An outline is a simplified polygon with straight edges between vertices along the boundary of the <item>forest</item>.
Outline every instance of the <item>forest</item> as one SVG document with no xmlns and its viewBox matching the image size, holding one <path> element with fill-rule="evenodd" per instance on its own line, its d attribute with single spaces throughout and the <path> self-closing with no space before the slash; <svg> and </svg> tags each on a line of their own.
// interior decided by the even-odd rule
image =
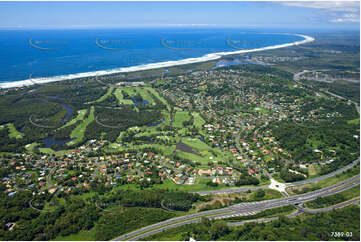
<svg viewBox="0 0 361 242">
<path fill-rule="evenodd" d="M 172 229 L 143 239 L 144 240 L 189 240 L 189 238 L 202 241 L 212 240 L 223 241 L 256 241 L 254 240 L 267 241 L 271 240 L 286 241 L 317 241 L 334 240 L 359 241 L 360 237 L 359 229 L 360 225 L 360 211 L 358 205 L 353 205 L 345 208 L 317 214 L 304 214 L 300 215 L 295 218 L 289 218 L 285 216 L 280 216 L 278 220 L 273 221 L 266 223 L 247 223 L 244 225 L 235 227 L 227 226 L 227 222 L 220 220 L 211 221 L 213 220 L 203 219 L 200 223 L 196 224 L 187 225 Z M 335 231 L 343 232 L 345 236 L 339 237 L 332 237 Z"/>
</svg>

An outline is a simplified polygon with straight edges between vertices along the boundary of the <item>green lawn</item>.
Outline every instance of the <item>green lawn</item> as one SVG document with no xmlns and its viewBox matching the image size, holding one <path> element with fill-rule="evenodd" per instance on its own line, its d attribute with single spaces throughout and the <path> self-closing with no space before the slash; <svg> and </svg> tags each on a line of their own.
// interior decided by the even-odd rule
<svg viewBox="0 0 361 242">
<path fill-rule="evenodd" d="M 197 138 L 186 137 L 182 139 L 182 142 L 195 149 L 198 151 L 207 151 L 212 149 L 212 147 L 208 146 L 208 145 Z"/>
<path fill-rule="evenodd" d="M 186 137 L 182 139 L 183 143 L 191 147 L 197 152 L 204 158 L 203 160 L 204 162 L 215 161 L 225 161 L 234 159 L 234 158 L 230 152 L 225 152 L 227 151 L 222 152 L 220 149 L 211 147 L 197 138 Z M 212 151 L 217 155 L 212 154 L 211 150 Z M 211 160 L 210 157 L 214 157 Z M 188 154 L 190 153 L 185 153 Z"/>
<path fill-rule="evenodd" d="M 155 105 L 155 103 L 152 97 L 148 91 L 148 90 L 141 87 L 137 87 L 137 89 L 136 89 L 139 94 L 140 94 L 143 99 L 143 100 L 147 100 L 148 101 L 150 105 Z"/>
<path fill-rule="evenodd" d="M 175 127 L 181 128 L 183 127 L 183 123 L 184 121 L 188 121 L 190 118 L 189 114 L 187 113 L 189 112 L 181 111 L 177 111 L 175 114 L 173 125 Z"/>
<path fill-rule="evenodd" d="M 71 125 L 75 123 L 80 120 L 83 120 L 86 113 L 87 113 L 87 109 L 84 109 L 76 111 L 78 112 L 77 117 L 71 120 L 65 124 L 61 127 L 58 129 L 61 129 Z"/>
<path fill-rule="evenodd" d="M 130 149 L 135 149 L 154 148 L 160 150 L 164 155 L 168 156 L 172 153 L 175 148 L 175 145 L 168 146 L 157 144 L 150 144 L 134 145 L 128 144 L 130 148 L 126 148 L 121 145 L 121 144 L 116 143 L 112 143 L 107 147 L 109 148 L 104 150 L 107 152 L 116 152 L 125 150 Z"/>
<path fill-rule="evenodd" d="M 95 241 L 95 228 L 94 226 L 91 230 L 87 231 L 81 231 L 76 234 L 72 234 L 67 236 L 60 236 L 60 235 L 55 238 L 54 241 Z"/>
<path fill-rule="evenodd" d="M 179 185 L 177 184 L 173 181 L 169 179 L 166 180 L 161 184 L 154 185 L 153 188 L 166 189 L 183 191 L 192 192 L 200 191 L 215 190 L 224 189 L 228 188 L 226 185 L 222 184 L 216 187 L 212 187 L 205 184 L 213 179 L 210 178 L 197 178 L 194 184 L 192 185 Z"/>
<path fill-rule="evenodd" d="M 110 87 L 106 90 L 108 91 L 102 96 L 98 99 L 94 101 L 86 103 L 87 104 L 98 103 L 103 101 L 111 95 L 114 89 L 114 87 Z"/>
<path fill-rule="evenodd" d="M 117 88 L 114 92 L 114 94 L 117 99 L 119 104 L 133 105 L 133 101 L 129 99 L 124 99 L 122 94 L 122 90 L 121 88 Z"/>
<path fill-rule="evenodd" d="M 211 160 L 207 157 L 200 156 L 192 153 L 185 152 L 178 150 L 177 149 L 176 153 L 179 158 L 187 159 L 188 160 L 200 162 L 201 164 L 205 166 Z"/>
<path fill-rule="evenodd" d="M 76 138 L 76 139 L 71 141 L 66 144 L 71 145 L 81 142 L 83 139 L 86 128 L 94 119 L 94 107 L 92 106 L 90 110 L 90 113 L 88 117 L 72 131 L 70 135 L 71 138 Z"/>
<path fill-rule="evenodd" d="M 53 154 L 57 156 L 60 156 L 67 155 L 74 151 L 73 149 L 69 150 L 65 150 L 55 151 L 53 149 L 49 148 L 39 148 L 39 152 L 42 153 L 51 155 Z"/>
<path fill-rule="evenodd" d="M 194 118 L 194 123 L 195 127 L 196 127 L 201 130 L 203 127 L 203 126 L 205 123 L 204 119 L 201 117 L 199 113 L 195 112 L 192 113 L 192 114 Z"/>
<path fill-rule="evenodd" d="M 135 87 L 125 86 L 127 87 L 121 87 L 121 90 L 125 91 L 130 97 L 132 97 L 136 95 L 136 91 Z"/>
<path fill-rule="evenodd" d="M 206 191 L 215 190 L 227 189 L 236 188 L 235 186 L 226 186 L 225 184 L 221 184 L 216 187 L 214 187 L 206 185 L 206 183 L 212 180 L 212 178 L 197 178 L 194 184 L 192 185 L 186 185 L 176 184 L 173 180 L 167 179 L 161 184 L 156 184 L 150 187 L 144 189 L 163 189 L 176 190 L 190 192 Z M 279 198 L 283 196 L 281 193 L 275 190 L 269 189 L 265 189 L 266 195 L 262 198 L 263 200 L 268 199 L 270 199 Z M 116 187 L 115 190 L 136 190 L 141 188 L 135 184 L 127 184 Z M 246 185 L 248 186 L 239 186 L 242 187 L 256 187 L 254 186 L 250 186 Z M 255 191 L 253 191 L 252 195 Z"/>
<path fill-rule="evenodd" d="M 255 108 L 254 109 L 254 110 L 262 114 L 266 114 L 269 113 L 269 110 L 266 109 L 262 107 L 257 107 Z"/>
<path fill-rule="evenodd" d="M 33 152 L 35 147 L 39 145 L 40 145 L 40 143 L 34 142 L 30 144 L 28 144 L 26 145 L 25 148 L 28 152 Z"/>
<path fill-rule="evenodd" d="M 316 176 L 320 173 L 321 169 L 319 165 L 315 164 L 312 164 L 308 166 L 308 171 L 309 177 L 314 177 Z"/>
<path fill-rule="evenodd" d="M 356 118 L 358 119 L 348 120 L 347 123 L 350 124 L 355 124 L 359 125 L 360 123 L 360 118 Z"/>
<path fill-rule="evenodd" d="M 347 201 L 353 198 L 361 196 L 360 195 L 360 187 L 359 185 L 354 187 L 336 194 L 324 197 L 317 198 L 316 200 L 313 200 L 305 203 L 306 207 L 315 209 L 320 208 L 328 207 L 333 205 Z"/>
<path fill-rule="evenodd" d="M 7 126 L 9 130 L 9 138 L 14 138 L 18 139 L 23 138 L 24 134 L 20 132 L 17 130 L 16 129 L 13 123 L 8 123 Z"/>
<path fill-rule="evenodd" d="M 170 111 L 170 107 L 168 103 L 164 98 L 160 96 L 158 92 L 154 89 L 150 87 L 143 87 L 151 93 L 165 105 L 166 105 L 168 111 Z"/>
<path fill-rule="evenodd" d="M 335 176 L 330 177 L 315 183 L 312 183 L 304 185 L 287 188 L 287 192 L 291 195 L 300 194 L 316 190 L 336 184 L 342 181 L 352 177 L 360 173 L 360 165 L 358 165 L 350 169 L 345 172 Z"/>
</svg>

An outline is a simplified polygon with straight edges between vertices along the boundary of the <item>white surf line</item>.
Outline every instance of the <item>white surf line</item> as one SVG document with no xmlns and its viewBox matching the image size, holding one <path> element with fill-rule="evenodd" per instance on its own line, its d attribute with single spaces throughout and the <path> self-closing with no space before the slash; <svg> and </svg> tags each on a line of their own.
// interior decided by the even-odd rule
<svg viewBox="0 0 361 242">
<path fill-rule="evenodd" d="M 315 40 L 314 38 L 306 35 L 298 34 L 292 34 L 298 36 L 304 38 L 304 40 L 296 41 L 294 42 L 276 45 L 259 48 L 233 51 L 229 52 L 223 52 L 211 53 L 200 57 L 183 59 L 183 60 L 161 62 L 155 63 L 146 64 L 135 66 L 118 68 L 107 70 L 88 72 L 73 74 L 42 78 L 35 78 L 24 80 L 12 82 L 8 82 L 0 83 L 0 88 L 9 88 L 27 86 L 34 85 L 35 82 L 40 84 L 59 81 L 69 80 L 79 78 L 108 75 L 111 74 L 132 72 L 139 71 L 169 67 L 181 65 L 197 63 L 202 62 L 219 59 L 223 56 L 263 51 L 267 50 L 271 50 L 304 44 L 311 42 Z"/>
</svg>

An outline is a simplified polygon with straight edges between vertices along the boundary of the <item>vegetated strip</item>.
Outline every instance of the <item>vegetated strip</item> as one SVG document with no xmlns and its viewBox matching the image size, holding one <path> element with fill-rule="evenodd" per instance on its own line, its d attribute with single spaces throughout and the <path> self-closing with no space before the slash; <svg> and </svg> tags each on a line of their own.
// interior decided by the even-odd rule
<svg viewBox="0 0 361 242">
<path fill-rule="evenodd" d="M 161 224 L 150 230 L 143 231 L 140 233 L 136 233 L 136 234 L 126 238 L 128 239 L 126 240 L 130 240 L 133 238 L 146 233 L 149 232 L 151 232 L 157 229 L 163 228 L 168 226 L 184 222 L 194 220 L 198 220 L 203 217 L 207 217 L 217 215 L 224 214 L 233 213 L 235 212 L 231 210 L 227 211 L 227 209 L 225 212 L 223 211 L 216 212 L 211 214 L 203 214 L 186 219 L 183 219 L 169 223 L 164 223 L 167 221 L 160 222 Z M 171 219 L 169 220 L 173 220 L 177 218 L 178 217 Z M 148 225 L 151 226 L 157 225 L 155 224 L 153 225 Z M 122 235 L 118 237 L 121 237 L 125 235 Z M 136 232 L 135 230 L 133 233 Z M 113 239 L 116 240 L 118 239 Z"/>
<path fill-rule="evenodd" d="M 338 204 L 349 200 L 356 197 L 359 197 L 360 193 L 360 185 L 358 185 L 347 190 L 328 196 L 324 197 L 320 197 L 314 200 L 305 203 L 306 207 L 309 208 L 322 208 Z"/>
</svg>

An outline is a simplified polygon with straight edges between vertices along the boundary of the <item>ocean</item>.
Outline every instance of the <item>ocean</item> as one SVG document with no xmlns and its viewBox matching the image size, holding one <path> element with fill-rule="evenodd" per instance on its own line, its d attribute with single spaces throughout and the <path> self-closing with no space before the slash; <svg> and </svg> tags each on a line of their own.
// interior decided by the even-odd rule
<svg viewBox="0 0 361 242">
<path fill-rule="evenodd" d="M 224 53 L 275 46 L 305 40 L 303 36 L 286 33 L 281 33 L 282 31 L 260 31 L 242 29 L 176 28 L 149 28 L 145 29 L 135 28 L 133 29 L 106 29 L 68 30 L 0 30 L 0 85 L 5 87 L 7 83 L 23 81 L 32 78 L 50 79 L 57 76 L 68 77 L 72 74 L 91 73 L 102 71 L 111 72 L 118 69 L 125 70 L 141 69 L 145 66 L 158 67 L 157 63 L 169 62 L 170 65 L 187 60 L 183 63 L 189 63 L 218 58 L 213 53 Z"/>
</svg>

